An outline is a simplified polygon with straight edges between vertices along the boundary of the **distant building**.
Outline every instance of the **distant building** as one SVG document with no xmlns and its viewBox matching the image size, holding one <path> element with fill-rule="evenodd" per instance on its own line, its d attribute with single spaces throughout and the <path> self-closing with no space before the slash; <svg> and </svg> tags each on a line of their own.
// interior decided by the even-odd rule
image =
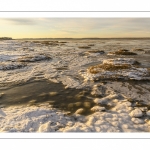
<svg viewBox="0 0 150 150">
<path fill-rule="evenodd" d="M 12 40 L 12 38 L 10 37 L 0 37 L 0 40 Z"/>
</svg>

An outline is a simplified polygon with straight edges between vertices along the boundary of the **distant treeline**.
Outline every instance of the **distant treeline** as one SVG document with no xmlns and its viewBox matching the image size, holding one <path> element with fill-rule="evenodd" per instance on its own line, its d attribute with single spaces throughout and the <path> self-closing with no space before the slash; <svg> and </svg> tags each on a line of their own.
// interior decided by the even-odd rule
<svg viewBox="0 0 150 150">
<path fill-rule="evenodd" d="M 0 40 L 12 40 L 12 38 L 10 37 L 0 37 Z"/>
</svg>

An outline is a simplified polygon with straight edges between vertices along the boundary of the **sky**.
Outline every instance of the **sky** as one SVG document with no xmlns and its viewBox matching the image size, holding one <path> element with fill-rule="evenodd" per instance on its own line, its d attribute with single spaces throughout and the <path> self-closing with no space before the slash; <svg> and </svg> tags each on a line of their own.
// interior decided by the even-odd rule
<svg viewBox="0 0 150 150">
<path fill-rule="evenodd" d="M 15 39 L 20 38 L 107 38 L 140 37 L 150 37 L 150 18 L 0 18 L 0 37 L 11 37 Z"/>
</svg>

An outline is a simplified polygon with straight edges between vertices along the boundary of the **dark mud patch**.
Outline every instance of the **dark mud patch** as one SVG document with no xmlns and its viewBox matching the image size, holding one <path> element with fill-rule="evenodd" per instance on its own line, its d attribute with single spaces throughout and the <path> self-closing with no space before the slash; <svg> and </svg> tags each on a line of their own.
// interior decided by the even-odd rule
<svg viewBox="0 0 150 150">
<path fill-rule="evenodd" d="M 63 66 L 65 67 L 58 67 L 54 69 L 61 70 L 68 70 L 68 66 Z"/>
<path fill-rule="evenodd" d="M 128 81 L 129 84 L 135 88 L 137 88 L 137 86 L 142 87 L 143 87 L 148 90 L 150 91 L 150 85 L 150 84 L 149 80 L 144 80 L 142 81 L 138 80 L 140 81 L 136 80 L 137 81 L 133 80 Z M 146 88 L 144 85 L 148 85 L 146 86 L 149 87 L 149 88 Z M 124 81 L 123 83 L 125 83 Z M 142 91 L 141 90 L 141 92 L 142 92 Z"/>
<path fill-rule="evenodd" d="M 83 115 L 88 115 L 94 113 L 90 110 L 93 106 L 97 106 L 96 105 L 91 98 L 90 100 L 88 97 L 93 97 L 93 100 L 95 97 L 91 95 L 91 91 L 75 89 L 65 89 L 63 84 L 59 83 L 54 83 L 49 81 L 43 80 L 45 81 L 36 81 L 29 83 L 24 84 L 19 86 L 19 85 L 12 88 L 6 89 L 0 91 L 5 94 L 0 98 L 0 107 L 5 107 L 19 105 L 27 105 L 27 107 L 33 105 L 38 105 L 47 102 L 55 108 L 59 109 L 63 111 L 69 111 L 70 114 L 74 114 L 78 109 L 83 108 L 84 110 Z"/>
<path fill-rule="evenodd" d="M 47 46 L 59 46 L 58 41 L 32 41 L 33 43 L 40 44 Z"/>
<path fill-rule="evenodd" d="M 144 52 L 146 53 L 144 54 L 150 54 L 150 50 L 148 50 Z"/>
<path fill-rule="evenodd" d="M 87 51 L 87 53 L 95 53 L 104 54 L 106 52 L 99 50 L 89 50 L 91 51 Z"/>
<path fill-rule="evenodd" d="M 84 49 L 90 49 L 92 47 L 88 46 L 80 46 L 77 48 Z"/>
<path fill-rule="evenodd" d="M 38 54 L 40 55 L 30 56 L 23 56 L 22 58 L 18 58 L 17 61 L 20 62 L 33 62 L 47 60 L 51 60 L 52 59 L 51 56 L 44 54 Z"/>
<path fill-rule="evenodd" d="M 138 55 L 136 53 L 132 52 L 129 51 L 125 49 L 123 49 L 116 51 L 107 53 L 110 55 L 110 54 L 113 55 Z"/>
<path fill-rule="evenodd" d="M 19 69 L 27 66 L 27 64 L 23 63 L 16 63 L 18 64 L 14 63 L 9 63 L 11 64 L 6 63 L 8 64 L 0 63 L 0 70 L 5 71 L 10 70 Z"/>
<path fill-rule="evenodd" d="M 59 41 L 59 43 L 68 43 L 64 41 L 63 41 Z"/>
<path fill-rule="evenodd" d="M 90 44 L 87 46 L 94 46 L 94 44 Z"/>
<path fill-rule="evenodd" d="M 145 51 L 143 49 L 137 48 L 138 49 L 133 49 L 133 51 Z"/>
<path fill-rule="evenodd" d="M 96 74 L 100 72 L 101 70 L 102 69 L 106 71 L 113 71 L 125 69 L 130 69 L 131 67 L 131 65 L 127 64 L 121 64 L 117 65 L 111 64 L 98 64 L 100 65 L 93 66 L 89 68 L 88 69 L 91 74 Z"/>
</svg>

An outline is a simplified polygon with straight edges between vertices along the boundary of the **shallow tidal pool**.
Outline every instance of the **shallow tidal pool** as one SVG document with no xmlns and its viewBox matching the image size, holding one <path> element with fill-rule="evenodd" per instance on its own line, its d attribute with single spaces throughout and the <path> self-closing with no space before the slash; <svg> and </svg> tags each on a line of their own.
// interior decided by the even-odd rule
<svg viewBox="0 0 150 150">
<path fill-rule="evenodd" d="M 78 109 L 82 108 L 83 110 L 84 111 L 80 114 L 87 115 L 88 115 L 92 113 L 91 108 L 96 105 L 93 101 L 91 97 L 95 98 L 90 93 L 90 91 L 86 90 L 73 89 L 69 88 L 65 89 L 64 85 L 60 83 L 55 83 L 45 80 L 41 80 L 43 81 L 35 81 L 20 85 L 8 89 L 2 90 L 0 91 L 5 94 L 0 98 L 0 107 L 5 107 L 14 105 L 25 105 L 30 106 L 35 105 L 37 106 L 42 103 L 46 102 L 53 106 L 55 108 L 68 112 L 68 114 L 72 114 L 76 112 Z"/>
</svg>

